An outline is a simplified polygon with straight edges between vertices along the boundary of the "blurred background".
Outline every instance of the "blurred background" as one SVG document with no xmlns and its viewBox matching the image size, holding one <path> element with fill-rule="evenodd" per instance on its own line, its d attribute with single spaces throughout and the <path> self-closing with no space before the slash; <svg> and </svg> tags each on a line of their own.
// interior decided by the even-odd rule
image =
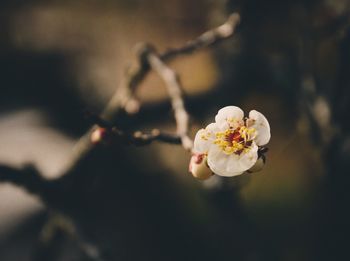
<svg viewBox="0 0 350 261">
<path fill-rule="evenodd" d="M 348 114 L 350 110 L 350 37 L 349 2 L 345 0 L 264 0 L 170 0 L 166 1 L 154 0 L 45 0 L 2 0 L 0 7 L 0 164 L 17 167 L 33 164 L 46 179 L 54 179 L 59 177 L 69 162 L 75 142 L 92 125 L 83 112 L 100 113 L 116 89 L 129 62 L 135 59 L 134 50 L 138 42 L 150 42 L 161 51 L 182 45 L 207 30 L 223 23 L 231 12 L 240 12 L 241 22 L 234 37 L 212 48 L 199 51 L 192 55 L 177 58 L 169 65 L 179 73 L 187 96 L 186 105 L 191 115 L 191 135 L 212 121 L 218 109 L 227 105 L 236 105 L 248 112 L 254 108 L 263 113 L 270 122 L 272 134 L 265 168 L 260 172 L 227 179 L 214 177 L 205 182 L 196 180 L 188 173 L 189 155 L 180 146 L 156 143 L 142 147 L 117 145 L 100 149 L 78 168 L 83 179 L 57 194 L 53 200 L 40 198 L 15 185 L 0 182 L 0 261 L 44 260 L 211 260 L 347 260 L 349 239 L 350 125 Z M 168 131 L 175 129 L 171 108 L 163 82 L 151 72 L 135 93 L 142 103 L 140 114 L 129 117 L 122 115 L 116 121 L 121 128 L 128 130 L 150 130 L 156 127 Z M 50 224 L 55 222 L 64 228 L 54 233 Z M 72 232 L 70 221 L 76 225 Z"/>
</svg>

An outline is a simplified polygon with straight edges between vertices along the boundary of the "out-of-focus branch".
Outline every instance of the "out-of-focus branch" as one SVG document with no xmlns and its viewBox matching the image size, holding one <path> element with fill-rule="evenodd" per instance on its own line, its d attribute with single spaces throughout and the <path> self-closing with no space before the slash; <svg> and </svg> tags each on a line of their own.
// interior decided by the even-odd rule
<svg viewBox="0 0 350 261">
<path fill-rule="evenodd" d="M 114 127 L 110 130 L 106 129 L 96 129 L 97 132 L 102 132 L 106 131 L 107 133 L 104 135 L 96 134 L 99 136 L 105 136 L 106 143 L 113 143 L 114 141 L 118 141 L 121 143 L 129 144 L 139 146 L 147 145 L 153 142 L 153 141 L 157 141 L 165 143 L 176 144 L 182 144 L 182 140 L 181 136 L 162 132 L 158 129 L 153 129 L 150 133 L 146 133 L 141 131 L 136 131 L 132 133 L 128 133 Z M 104 138 L 102 137 L 101 143 L 103 143 Z M 96 141 L 99 142 L 99 138 L 97 137 Z M 93 135 L 92 138 L 94 142 L 94 140 Z"/>
<path fill-rule="evenodd" d="M 195 39 L 178 48 L 172 48 L 159 55 L 160 60 L 164 62 L 168 62 L 177 56 L 190 54 L 200 49 L 214 45 L 230 37 L 234 34 L 236 28 L 240 21 L 240 15 L 237 13 L 232 13 L 225 23 L 217 27 L 205 32 Z M 120 103 L 123 108 L 130 112 L 136 111 L 136 101 L 133 97 L 133 93 L 139 84 L 144 78 L 146 76 L 150 69 L 149 63 L 147 61 L 147 55 L 153 48 L 148 44 L 139 44 L 136 49 L 136 53 L 138 58 L 138 62 L 135 66 L 130 66 L 127 71 L 125 83 L 120 85 L 119 91 L 114 95 L 114 100 L 122 99 Z"/>
<path fill-rule="evenodd" d="M 232 13 L 229 17 L 225 23 L 215 28 L 204 33 L 197 38 L 189 42 L 185 45 L 179 48 L 170 49 L 164 53 L 160 55 L 160 59 L 164 61 L 168 61 L 173 58 L 179 55 L 190 54 L 195 51 L 199 49 L 213 45 L 218 43 L 226 39 L 231 37 L 234 33 L 236 28 L 240 21 L 240 15 L 237 13 Z"/>
<path fill-rule="evenodd" d="M 137 104 L 136 100 L 133 97 L 133 93 L 136 87 L 143 79 L 148 72 L 144 68 L 148 67 L 145 56 L 149 49 L 145 46 L 138 50 L 138 58 L 137 62 L 128 68 L 126 72 L 126 76 L 122 80 L 118 88 L 109 102 L 101 114 L 100 118 L 108 121 L 112 121 L 117 114 L 122 110 L 126 108 L 131 107 L 130 104 Z M 94 149 L 95 144 L 91 142 L 91 135 L 98 125 L 95 125 L 86 132 L 79 140 L 76 144 L 74 148 L 73 154 L 71 158 L 65 173 L 69 173 L 74 172 L 75 169 L 84 158 L 88 155 L 90 151 Z"/>
<path fill-rule="evenodd" d="M 309 15 L 305 11 L 305 21 L 306 21 L 301 30 L 301 40 L 298 48 L 299 56 L 300 78 L 301 95 L 300 104 L 305 111 L 310 125 L 313 140 L 322 146 L 327 147 L 333 138 L 337 131 L 332 122 L 333 113 L 329 102 L 323 92 L 321 84 L 317 80 L 317 75 L 315 67 L 315 48 L 318 41 L 315 34 L 312 33 L 316 30 L 311 26 L 312 22 Z"/>
<path fill-rule="evenodd" d="M 132 136 L 128 139 L 134 144 L 139 145 L 144 145 L 149 144 L 154 141 L 158 141 L 166 143 L 175 144 L 180 144 L 182 143 L 182 139 L 180 136 L 162 132 L 158 129 L 154 129 L 149 133 L 144 133 L 140 131 L 134 132 Z"/>
<path fill-rule="evenodd" d="M 156 53 L 157 52 L 153 51 L 148 54 L 148 59 L 151 66 L 160 76 L 164 81 L 169 95 L 171 100 L 172 107 L 174 111 L 175 120 L 176 120 L 177 129 L 176 133 L 181 137 L 181 141 L 182 145 L 186 150 L 190 151 L 192 150 L 193 142 L 188 135 L 189 123 L 189 116 L 185 108 L 184 103 L 182 91 L 182 87 L 180 83 L 178 75 L 164 63 Z"/>
<path fill-rule="evenodd" d="M 41 194 L 45 192 L 48 188 L 50 182 L 42 177 L 36 169 L 32 166 L 27 166 L 21 169 L 19 169 L 3 165 L 0 165 L 0 182 L 7 182 L 12 183 L 18 186 L 24 187 L 27 190 L 35 194 Z"/>
<path fill-rule="evenodd" d="M 101 257 L 101 252 L 98 246 L 87 240 L 82 235 L 75 224 L 72 219 L 67 216 L 63 214 L 58 212 L 53 212 L 48 218 L 48 219 L 42 228 L 41 231 L 37 248 L 32 258 L 32 261 L 43 261 L 50 260 L 56 253 L 57 249 L 54 249 L 60 238 L 61 241 L 63 235 L 67 236 L 72 239 L 77 246 L 81 251 L 89 260 L 98 261 L 105 261 L 105 259 Z"/>
<path fill-rule="evenodd" d="M 116 141 L 128 144 L 136 145 L 138 146 L 147 145 L 155 141 L 173 144 L 181 144 L 182 140 L 180 136 L 168 133 L 163 132 L 158 129 L 153 129 L 150 133 L 146 133 L 141 131 L 137 131 L 130 133 L 124 131 L 114 126 L 110 123 L 96 115 L 91 113 L 89 113 L 88 117 L 99 126 L 92 134 L 91 138 L 93 143 L 113 143 Z"/>
</svg>

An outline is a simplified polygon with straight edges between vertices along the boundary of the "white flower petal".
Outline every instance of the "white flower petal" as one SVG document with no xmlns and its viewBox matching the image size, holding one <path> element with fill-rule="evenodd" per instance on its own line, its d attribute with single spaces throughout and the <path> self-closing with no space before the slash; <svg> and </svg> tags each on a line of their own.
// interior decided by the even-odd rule
<svg viewBox="0 0 350 261">
<path fill-rule="evenodd" d="M 268 143 L 271 137 L 270 128 L 270 126 L 265 116 L 261 113 L 255 110 L 251 110 L 249 114 L 249 119 L 251 123 L 249 127 L 251 127 L 255 128 L 257 132 L 257 137 L 256 135 L 255 141 L 258 146 L 262 146 Z"/>
<path fill-rule="evenodd" d="M 215 117 L 215 121 L 218 125 L 219 128 L 222 129 L 228 128 L 228 121 L 226 120 L 233 120 L 237 122 L 237 124 L 243 120 L 244 114 L 244 113 L 239 107 L 235 106 L 226 106 L 218 111 L 217 115 Z"/>
<path fill-rule="evenodd" d="M 211 124 L 207 125 L 205 129 L 208 131 L 213 133 L 214 135 L 215 133 L 216 132 L 220 131 L 220 130 L 217 124 L 215 123 L 209 123 Z"/>
<path fill-rule="evenodd" d="M 244 152 L 240 155 L 233 154 L 229 155 L 225 154 L 218 146 L 214 145 L 210 146 L 208 154 L 208 164 L 211 170 L 216 174 L 220 176 L 230 177 L 234 176 L 239 175 L 248 170 L 255 164 L 258 158 L 258 146 L 253 142 L 249 151 L 245 153 Z"/>
<path fill-rule="evenodd" d="M 215 165 L 211 167 L 210 166 L 211 171 L 215 174 L 219 176 L 227 177 L 231 177 L 239 175 L 243 173 L 244 172 L 230 172 L 228 171 L 224 168 L 218 167 Z"/>
<path fill-rule="evenodd" d="M 212 171 L 216 174 L 220 176 L 232 176 L 226 170 L 227 162 L 229 155 L 224 154 L 220 148 L 219 149 L 216 145 L 212 145 L 214 146 L 211 146 L 209 151 L 208 153 L 208 157 L 207 161 L 208 165 Z"/>
<path fill-rule="evenodd" d="M 239 155 L 232 154 L 228 162 L 227 163 L 227 171 L 230 172 L 234 173 L 241 172 L 241 173 L 250 169 L 256 162 L 258 158 L 258 146 L 253 142 L 248 152 L 243 152 Z"/>
<path fill-rule="evenodd" d="M 219 131 L 220 131 L 216 123 L 211 123 L 204 129 L 200 129 L 197 133 L 195 137 L 194 144 L 194 153 L 207 153 L 210 145 L 212 144 L 214 139 L 215 139 L 215 133 Z"/>
<path fill-rule="evenodd" d="M 211 140 L 210 140 L 206 138 L 203 138 L 207 136 L 207 130 L 203 129 L 200 129 L 197 133 L 194 140 L 194 144 L 193 151 L 196 153 L 207 153 L 209 148 L 212 143 Z"/>
</svg>

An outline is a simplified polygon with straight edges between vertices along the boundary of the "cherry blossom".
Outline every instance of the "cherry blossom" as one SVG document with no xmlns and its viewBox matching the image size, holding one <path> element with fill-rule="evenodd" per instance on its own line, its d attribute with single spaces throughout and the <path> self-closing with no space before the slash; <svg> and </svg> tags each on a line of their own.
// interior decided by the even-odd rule
<svg viewBox="0 0 350 261">
<path fill-rule="evenodd" d="M 251 110 L 248 117 L 244 117 L 244 113 L 239 107 L 233 106 L 228 106 L 219 110 L 215 118 L 215 122 L 210 124 L 204 129 L 200 129 L 195 136 L 193 153 L 195 157 L 203 159 L 201 161 L 192 159 L 190 165 L 190 170 L 194 176 L 207 176 L 202 173 L 206 173 L 203 163 L 214 173 L 220 176 L 230 177 L 242 174 L 246 171 L 254 172 L 257 169 L 261 169 L 262 160 L 259 156 L 258 150 L 268 143 L 271 137 L 269 123 L 263 114 L 255 110 Z M 202 164 L 200 167 L 196 165 Z"/>
</svg>

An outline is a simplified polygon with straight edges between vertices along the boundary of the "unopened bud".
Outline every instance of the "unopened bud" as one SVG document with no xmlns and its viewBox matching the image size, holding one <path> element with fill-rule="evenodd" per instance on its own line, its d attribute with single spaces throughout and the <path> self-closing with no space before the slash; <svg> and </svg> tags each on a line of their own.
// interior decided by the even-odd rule
<svg viewBox="0 0 350 261">
<path fill-rule="evenodd" d="M 193 154 L 190 161 L 189 168 L 189 172 L 191 172 L 194 177 L 201 180 L 205 180 L 212 176 L 214 174 L 213 173 L 210 169 L 207 164 L 207 156 L 204 154 Z"/>
<path fill-rule="evenodd" d="M 104 128 L 99 127 L 92 132 L 91 137 L 91 142 L 94 144 L 98 144 L 106 141 L 106 140 L 109 135 L 108 130 Z"/>
</svg>

